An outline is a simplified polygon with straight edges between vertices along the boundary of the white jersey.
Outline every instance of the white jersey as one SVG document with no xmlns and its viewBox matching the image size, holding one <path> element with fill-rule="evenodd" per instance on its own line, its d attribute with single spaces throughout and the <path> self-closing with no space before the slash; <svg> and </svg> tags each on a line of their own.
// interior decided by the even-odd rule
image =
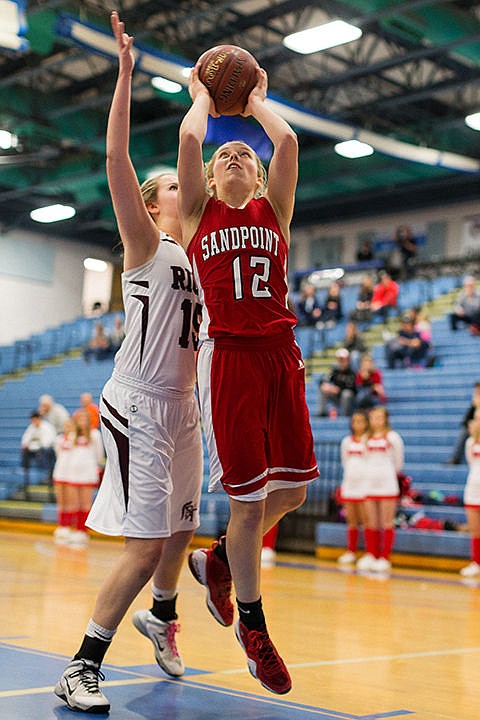
<svg viewBox="0 0 480 720">
<path fill-rule="evenodd" d="M 404 461 L 404 447 L 402 439 L 399 434 L 394 431 L 390 431 L 384 435 L 367 438 L 367 497 L 382 498 L 398 497 L 399 493 L 399 485 L 397 477 L 397 473 L 401 471 Z"/>
<path fill-rule="evenodd" d="M 366 461 L 367 449 L 364 439 L 358 440 L 354 437 L 350 435 L 343 438 L 340 450 L 343 469 L 343 477 L 341 485 L 341 499 L 344 501 L 359 501 L 364 499 L 366 494 L 366 483 L 367 465 Z"/>
<path fill-rule="evenodd" d="M 195 350 L 197 346 L 197 333 L 201 317 L 201 307 L 198 302 L 198 292 L 194 282 L 190 263 L 183 248 L 166 234 L 160 230 L 160 242 L 154 257 L 144 265 L 122 272 L 122 287 L 125 312 L 125 338 L 115 357 L 115 372 L 125 381 L 152 389 L 172 390 L 182 396 L 193 392 L 195 381 Z"/>
<path fill-rule="evenodd" d="M 469 437 L 466 442 L 465 447 L 465 454 L 469 467 L 469 471 L 464 492 L 464 505 L 469 506 L 480 508 L 480 442 L 475 442 L 473 438 Z"/>
</svg>

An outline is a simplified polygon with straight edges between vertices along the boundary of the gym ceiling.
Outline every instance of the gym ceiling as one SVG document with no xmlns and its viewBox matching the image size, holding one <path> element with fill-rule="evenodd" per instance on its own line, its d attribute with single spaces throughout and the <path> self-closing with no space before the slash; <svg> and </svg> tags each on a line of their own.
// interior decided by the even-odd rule
<svg viewBox="0 0 480 720">
<path fill-rule="evenodd" d="M 168 54 L 188 67 L 210 46 L 226 43 L 240 45 L 252 52 L 269 75 L 269 94 L 313 118 L 332 121 L 333 134 L 296 126 L 300 147 L 300 172 L 294 226 L 473 199 L 479 197 L 480 185 L 480 164 L 480 134 L 465 125 L 464 116 L 480 111 L 480 0 L 244 0 L 226 2 L 207 0 L 126 0 L 111 7 L 97 0 L 29 0 L 26 4 L 29 49 L 18 54 L 0 50 L 0 128 L 18 136 L 18 147 L 0 151 L 0 232 L 21 228 L 110 247 L 118 240 L 105 177 L 105 126 L 118 66 L 114 57 L 73 41 L 58 31 L 63 17 L 70 17 L 109 34 L 109 11 L 117 8 L 135 42 L 153 53 Z M 178 125 L 189 103 L 187 89 L 172 95 L 153 88 L 150 75 L 139 67 L 134 74 L 130 152 L 141 182 L 154 168 L 175 167 Z M 454 168 L 447 162 L 428 164 L 377 149 L 368 157 L 347 160 L 334 151 L 336 127 L 346 127 L 352 131 L 367 131 L 380 140 L 397 141 L 417 158 L 424 147 L 468 159 L 469 170 Z M 305 56 L 284 47 L 281 39 L 292 32 L 340 19 L 360 27 L 364 35 L 352 42 Z M 76 207 L 76 218 L 44 226 L 31 221 L 29 214 L 33 208 L 60 202 Z"/>
</svg>

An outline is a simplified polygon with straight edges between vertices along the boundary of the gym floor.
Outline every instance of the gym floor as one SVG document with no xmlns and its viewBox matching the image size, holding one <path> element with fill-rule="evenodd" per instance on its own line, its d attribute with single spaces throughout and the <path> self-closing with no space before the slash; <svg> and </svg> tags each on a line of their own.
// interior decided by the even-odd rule
<svg viewBox="0 0 480 720">
<path fill-rule="evenodd" d="M 316 717 L 325 720 L 371 720 L 411 716 L 415 720 L 477 720 L 480 715 L 478 672 L 480 665 L 480 582 L 462 580 L 456 573 L 394 570 L 389 578 L 343 571 L 334 564 L 307 556 L 280 555 L 276 564 L 263 570 L 263 597 L 271 636 L 291 671 L 294 689 L 286 696 L 275 696 L 264 690 L 248 673 L 245 658 L 231 628 L 222 628 L 211 618 L 204 601 L 204 589 L 191 577 L 186 565 L 181 577 L 178 606 L 181 629 L 177 642 L 187 669 L 181 680 L 168 679 L 154 662 L 152 645 L 133 628 L 129 617 L 124 618 L 105 660 L 103 689 L 111 703 L 110 719 L 117 720 L 258 720 L 293 720 Z M 2 582 L 0 596 L 0 720 L 57 720 L 77 717 L 51 692 L 66 663 L 78 648 L 101 580 L 122 548 L 120 543 L 92 538 L 88 549 L 77 550 L 55 545 L 50 535 L 14 531 L 0 528 L 0 563 Z M 132 605 L 132 610 L 151 606 L 148 586 Z"/>
</svg>

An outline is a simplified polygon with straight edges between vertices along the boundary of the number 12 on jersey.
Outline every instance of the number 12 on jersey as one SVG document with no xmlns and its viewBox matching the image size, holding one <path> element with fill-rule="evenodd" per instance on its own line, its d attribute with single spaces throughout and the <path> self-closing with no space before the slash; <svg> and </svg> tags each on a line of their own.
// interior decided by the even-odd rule
<svg viewBox="0 0 480 720">
<path fill-rule="evenodd" d="M 271 293 L 267 284 L 270 277 L 270 270 L 271 262 L 269 257 L 261 256 L 251 256 L 249 262 L 250 268 L 256 269 L 251 278 L 250 289 L 252 297 L 257 298 L 267 298 L 271 297 Z M 242 260 L 241 256 L 236 256 L 232 262 L 232 267 L 234 291 L 234 300 L 242 300 L 245 296 L 244 279 L 242 275 Z"/>
</svg>

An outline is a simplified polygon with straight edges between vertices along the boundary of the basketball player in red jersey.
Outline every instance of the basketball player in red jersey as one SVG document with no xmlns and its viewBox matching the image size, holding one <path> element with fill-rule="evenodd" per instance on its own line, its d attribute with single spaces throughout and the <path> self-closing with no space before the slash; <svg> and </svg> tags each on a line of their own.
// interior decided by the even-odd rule
<svg viewBox="0 0 480 720">
<path fill-rule="evenodd" d="M 104 478 L 86 524 L 102 534 L 125 537 L 124 550 L 103 582 L 79 649 L 64 671 L 53 691 L 73 710 L 95 713 L 108 713 L 111 704 L 99 688 L 100 666 L 121 620 L 144 585 L 152 578 L 153 605 L 151 610 L 136 610 L 132 620 L 137 630 L 153 642 L 157 663 L 169 676 L 180 677 L 185 670 L 174 639 L 179 628 L 176 611 L 177 585 L 186 550 L 199 523 L 198 510 L 203 476 L 201 432 L 195 390 L 196 373 L 195 362 L 196 333 L 192 321 L 198 313 L 197 290 L 193 282 L 190 262 L 181 244 L 182 238 L 177 208 L 178 177 L 169 173 L 147 181 L 140 187 L 128 151 L 129 142 L 131 81 L 134 64 L 133 41 L 125 32 L 116 12 L 111 17 L 119 58 L 119 71 L 107 126 L 107 173 L 110 191 L 124 251 L 122 281 L 126 335 L 115 357 L 115 369 L 102 391 L 100 411 L 107 462 Z"/>
<path fill-rule="evenodd" d="M 287 306 L 287 258 L 297 176 L 297 139 L 290 126 L 266 104 L 267 74 L 258 67 L 256 85 L 250 95 L 244 115 L 256 118 L 275 146 L 266 184 L 265 172 L 253 149 L 237 140 L 220 146 L 207 167 L 207 193 L 202 152 L 209 114 L 216 115 L 208 90 L 199 80 L 196 67 L 192 72 L 189 89 L 193 102 L 181 125 L 179 152 L 179 209 L 183 233 L 203 307 L 197 370 L 203 424 L 210 455 L 210 491 L 223 487 L 230 497 L 230 518 L 225 539 L 211 549 L 194 551 L 189 558 L 189 566 L 197 580 L 207 587 L 207 605 L 221 625 L 233 624 L 233 606 L 230 599 L 231 578 L 235 587 L 239 616 L 235 629 L 238 640 L 246 653 L 250 672 L 270 691 L 282 694 L 291 690 L 290 675 L 269 637 L 262 608 L 260 588 L 260 565 L 262 536 L 289 511 L 299 507 L 305 500 L 306 484 L 318 476 L 305 393 L 304 366 L 292 329 L 297 319 Z"/>
</svg>

